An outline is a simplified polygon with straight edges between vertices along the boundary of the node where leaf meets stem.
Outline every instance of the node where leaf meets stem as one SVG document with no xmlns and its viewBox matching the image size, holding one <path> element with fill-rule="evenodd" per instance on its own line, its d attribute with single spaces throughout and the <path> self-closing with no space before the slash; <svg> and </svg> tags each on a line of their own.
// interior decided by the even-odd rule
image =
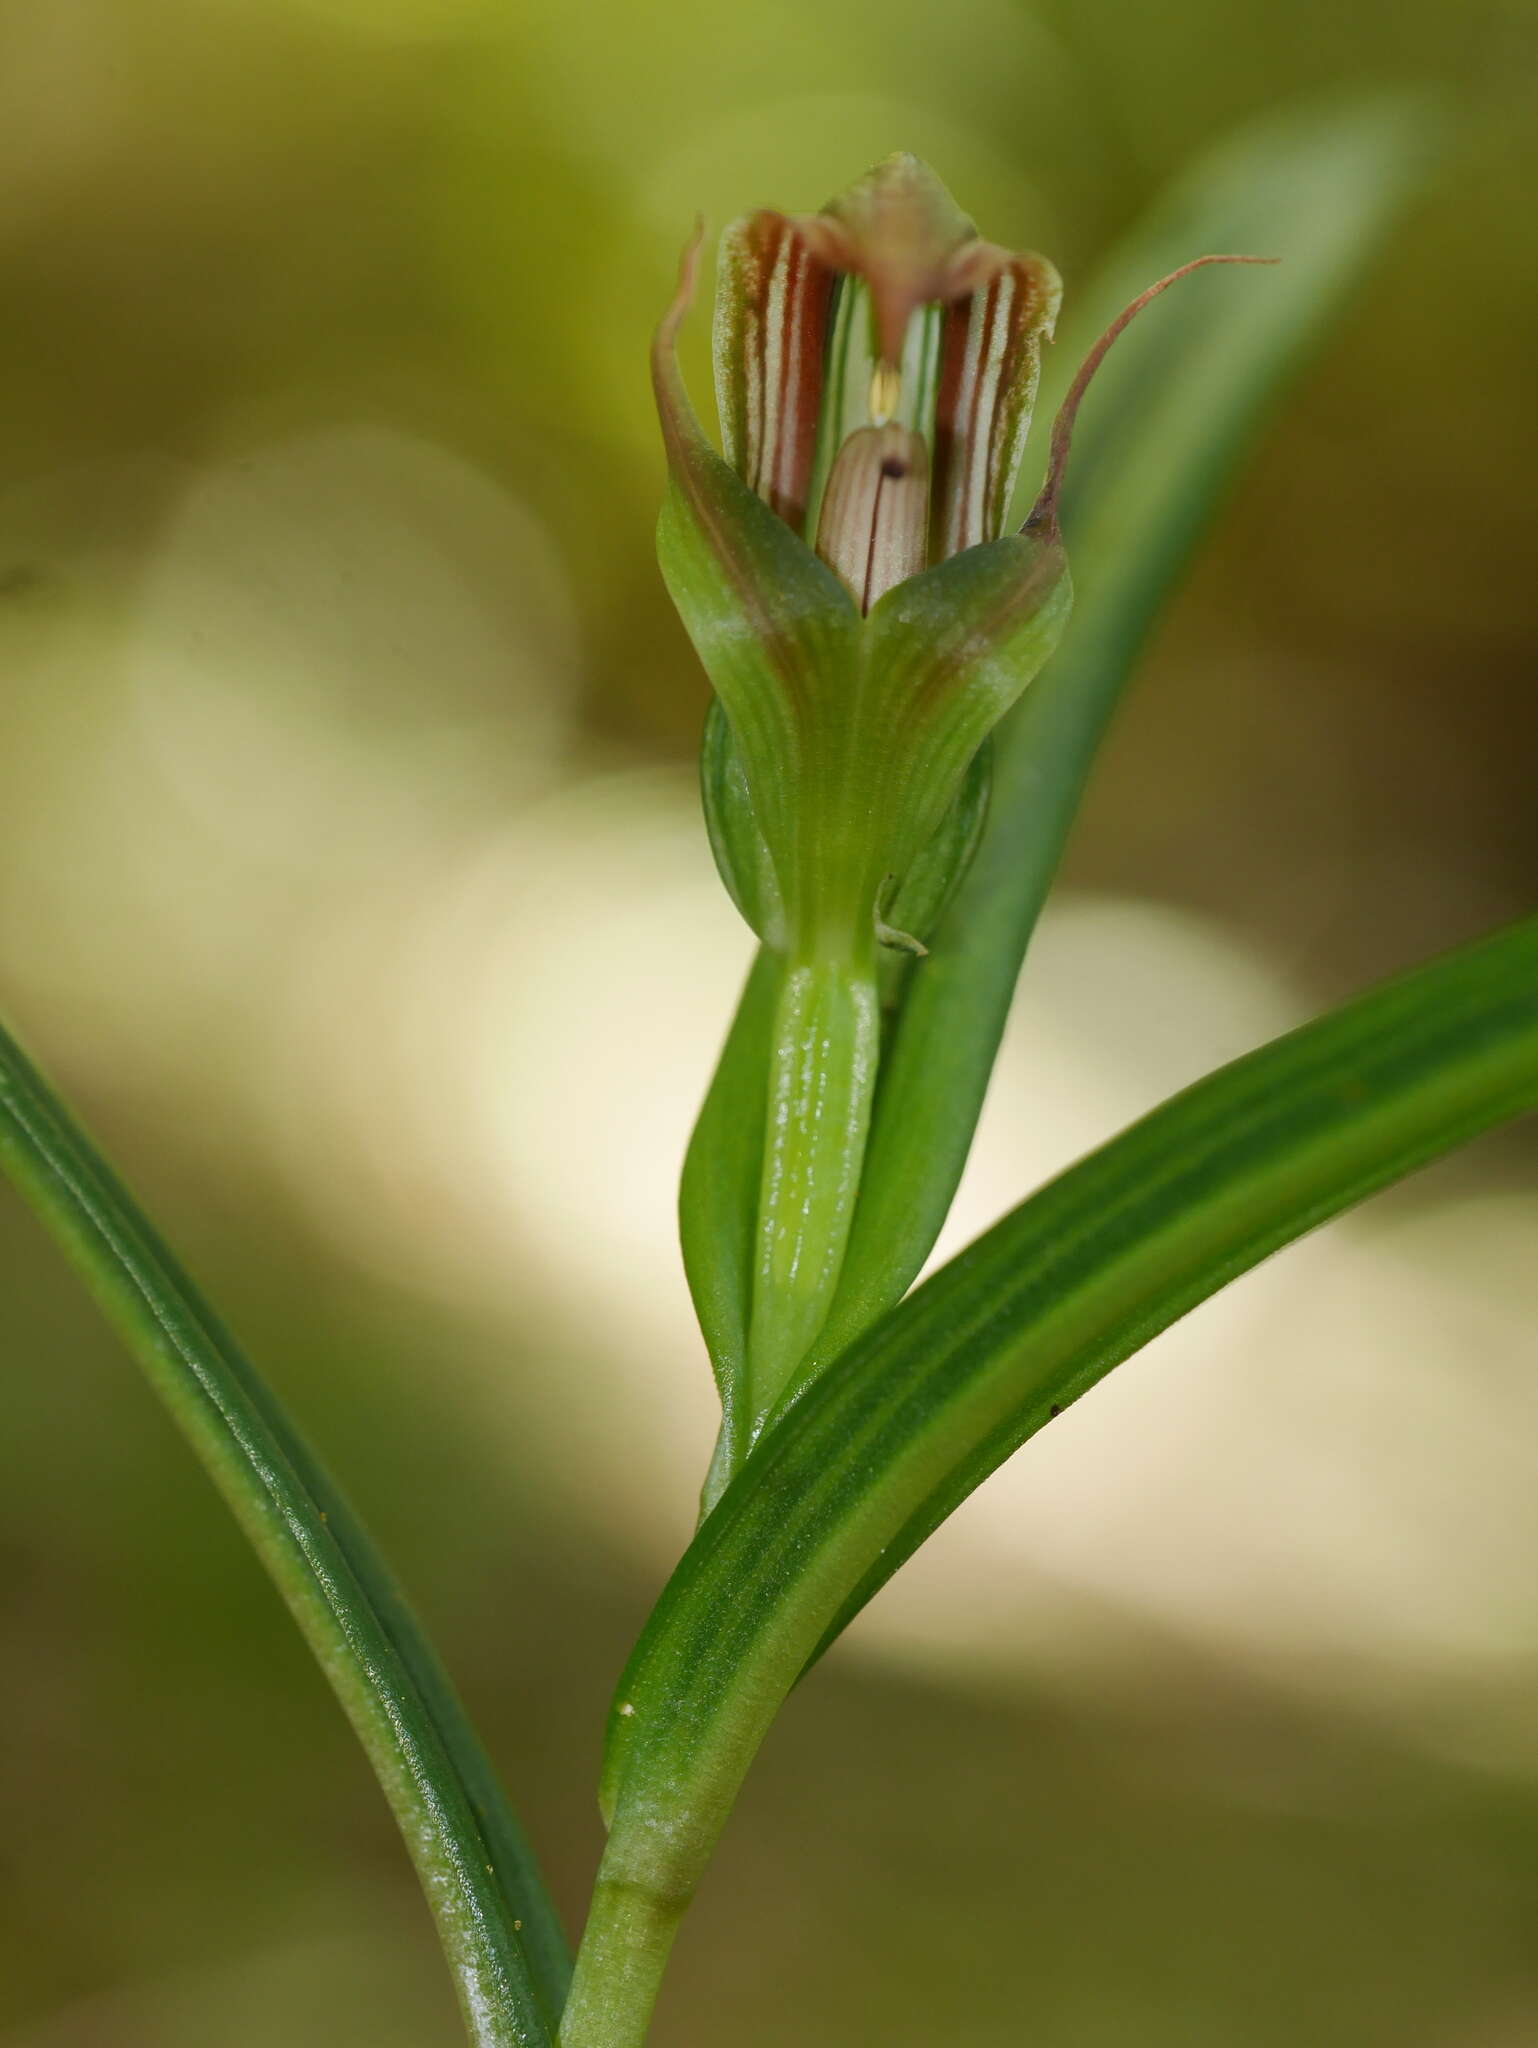
<svg viewBox="0 0 1538 2048">
<path fill-rule="evenodd" d="M 559 2048 L 642 2048 L 670 1949 L 687 1901 L 675 1901 L 633 1882 L 599 1879 L 559 2034 Z"/>
</svg>

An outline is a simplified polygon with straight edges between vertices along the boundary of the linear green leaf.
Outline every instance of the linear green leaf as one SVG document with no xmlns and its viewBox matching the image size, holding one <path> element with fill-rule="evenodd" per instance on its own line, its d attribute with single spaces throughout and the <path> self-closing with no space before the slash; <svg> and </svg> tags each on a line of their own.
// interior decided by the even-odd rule
<svg viewBox="0 0 1538 2048">
<path fill-rule="evenodd" d="M 686 1151 L 679 1198 L 680 1233 L 685 1271 L 697 1317 L 709 1351 L 723 1410 L 719 1447 L 704 1489 L 708 1506 L 745 1455 L 749 1416 L 743 1407 L 757 1207 L 761 1174 L 772 1033 L 783 969 L 781 956 L 762 946 L 754 959 L 721 1056 Z"/>
<path fill-rule="evenodd" d="M 1195 168 L 1110 262 L 1066 339 L 1053 348 L 1050 398 L 1058 397 L 1090 340 L 1149 281 L 1204 250 L 1249 251 L 1286 258 L 1269 272 L 1206 272 L 1183 282 L 1118 340 L 1097 380 L 1077 432 L 1063 512 L 1078 603 L 1064 646 L 998 731 L 991 808 L 978 854 L 909 986 L 882 1068 L 860 1195 L 838 1296 L 810 1373 L 903 1295 L 931 1250 L 959 1183 L 1026 949 L 1059 861 L 1096 753 L 1142 643 L 1202 537 L 1231 474 L 1284 385 L 1350 297 L 1386 228 L 1412 188 L 1426 147 L 1424 110 L 1398 102 L 1294 117 L 1250 132 Z"/>
<path fill-rule="evenodd" d="M 617 1692 L 604 1792 L 613 1818 L 603 1881 L 610 1894 L 686 1900 L 763 1733 L 804 1666 L 944 1516 L 1024 1440 L 1167 1325 L 1282 1245 L 1477 1132 L 1538 1105 L 1538 920 L 1450 954 L 1243 1058 L 1175 1097 L 1025 1202 L 857 1341 L 772 1425 L 685 1555 L 639 1642 Z"/>
<path fill-rule="evenodd" d="M 570 1977 L 564 1938 L 521 1830 L 434 1650 L 345 1499 L 120 1184 L 11 1037 L 0 1029 L 0 1165 L 72 1262 L 194 1449 L 275 1581 L 355 1729 L 392 1807 L 434 1914 L 474 2048 L 546 2048 Z"/>
</svg>

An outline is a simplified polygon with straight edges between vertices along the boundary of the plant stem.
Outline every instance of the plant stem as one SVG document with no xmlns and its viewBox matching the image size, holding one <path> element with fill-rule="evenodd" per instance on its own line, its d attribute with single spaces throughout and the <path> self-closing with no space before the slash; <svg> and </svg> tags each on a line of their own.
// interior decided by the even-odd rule
<svg viewBox="0 0 1538 2048">
<path fill-rule="evenodd" d="M 687 1900 L 669 1897 L 635 1880 L 606 1877 L 600 1872 L 559 2035 L 560 2048 L 642 2048 L 665 1965 Z"/>
<path fill-rule="evenodd" d="M 872 948 L 867 944 L 864 957 L 793 958 L 784 975 L 774 1021 L 748 1355 L 748 1419 L 750 1439 L 818 1334 L 836 1290 L 858 1188 L 879 1055 L 880 1011 Z"/>
</svg>

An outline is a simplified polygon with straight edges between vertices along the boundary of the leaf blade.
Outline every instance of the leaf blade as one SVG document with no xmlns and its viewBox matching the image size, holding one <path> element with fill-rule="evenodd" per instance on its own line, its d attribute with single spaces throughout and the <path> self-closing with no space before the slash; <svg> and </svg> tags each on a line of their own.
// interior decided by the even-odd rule
<svg viewBox="0 0 1538 2048">
<path fill-rule="evenodd" d="M 676 1570 L 620 1682 L 605 1793 L 614 1815 L 610 1878 L 680 1891 L 695 1880 L 759 1740 L 801 1670 L 947 1512 L 1015 1447 L 1164 1326 L 1282 1244 L 1489 1125 L 1538 1106 L 1538 920 L 1460 949 L 1239 1060 L 1171 1100 L 1023 1204 L 861 1338 L 773 1425 Z"/>
<path fill-rule="evenodd" d="M 703 1494 L 710 1505 L 746 1453 L 748 1418 L 744 1404 L 757 1208 L 762 1169 L 768 1068 L 783 965 L 780 955 L 760 946 L 749 971 L 729 1032 L 687 1147 L 679 1191 L 679 1227 L 686 1281 L 709 1355 L 723 1409 L 720 1439 Z"/>
<path fill-rule="evenodd" d="M 411 1610 L 344 1497 L 123 1188 L 13 1038 L 0 1027 L 0 1167 L 76 1269 L 183 1432 L 279 1588 L 362 1742 L 406 1838 L 450 1963 L 470 2040 L 481 2048 L 549 2048 L 569 1973 L 564 1939 L 529 1848 L 449 1680 Z"/>
<path fill-rule="evenodd" d="M 997 732 L 993 800 L 979 851 L 907 992 L 884 1064 L 841 1290 L 807 1378 L 905 1293 L 934 1244 L 962 1174 L 1018 976 L 1098 749 L 1140 648 L 1211 518 L 1217 497 L 1283 384 L 1340 309 L 1361 262 L 1411 188 L 1425 145 L 1412 108 L 1387 102 L 1334 115 L 1293 117 L 1241 138 L 1182 181 L 1093 286 L 1074 336 L 1088 340 L 1150 279 L 1208 247 L 1259 249 L 1287 257 L 1281 268 L 1252 279 L 1209 275 L 1184 283 L 1116 344 L 1079 426 L 1063 509 L 1079 604 L 1064 646 Z M 1080 349 L 1076 338 L 1054 350 L 1055 397 L 1067 382 Z"/>
</svg>

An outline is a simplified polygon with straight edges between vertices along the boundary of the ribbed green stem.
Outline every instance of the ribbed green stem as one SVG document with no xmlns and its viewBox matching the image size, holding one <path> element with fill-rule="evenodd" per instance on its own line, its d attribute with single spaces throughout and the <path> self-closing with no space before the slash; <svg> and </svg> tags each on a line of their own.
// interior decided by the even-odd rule
<svg viewBox="0 0 1538 2048">
<path fill-rule="evenodd" d="M 642 2048 L 671 1945 L 685 1904 L 639 1882 L 600 1875 L 577 1961 L 570 1995 L 559 2033 L 560 2048 Z"/>
<path fill-rule="evenodd" d="M 791 960 L 780 987 L 769 1069 L 766 1136 L 760 1189 L 747 1374 L 750 1439 L 818 1334 L 837 1287 L 857 1194 L 879 1055 L 880 1011 L 873 956 L 815 957 Z"/>
</svg>

